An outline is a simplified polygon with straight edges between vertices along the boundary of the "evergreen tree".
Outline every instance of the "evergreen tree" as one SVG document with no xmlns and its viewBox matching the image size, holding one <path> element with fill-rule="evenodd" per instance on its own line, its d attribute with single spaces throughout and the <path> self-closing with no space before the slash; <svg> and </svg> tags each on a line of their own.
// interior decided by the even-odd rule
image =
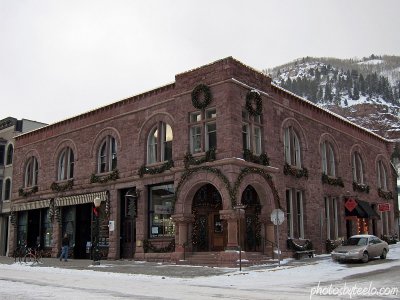
<svg viewBox="0 0 400 300">
<path fill-rule="evenodd" d="M 358 100 L 360 97 L 359 91 L 359 87 L 357 82 L 355 82 L 354 85 L 352 97 L 353 100 Z"/>
</svg>

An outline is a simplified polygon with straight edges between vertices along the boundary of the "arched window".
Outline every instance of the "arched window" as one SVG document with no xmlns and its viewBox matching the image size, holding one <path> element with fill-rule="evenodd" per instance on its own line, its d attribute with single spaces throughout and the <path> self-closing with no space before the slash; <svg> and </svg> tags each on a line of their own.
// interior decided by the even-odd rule
<svg viewBox="0 0 400 300">
<path fill-rule="evenodd" d="M 352 161 L 353 177 L 353 181 L 359 184 L 364 184 L 363 169 L 363 164 L 361 156 L 359 152 L 355 151 L 352 156 Z"/>
<path fill-rule="evenodd" d="M 33 156 L 29 158 L 26 164 L 25 173 L 25 187 L 29 187 L 36 186 L 38 181 L 38 164 L 37 159 Z"/>
<path fill-rule="evenodd" d="M 332 144 L 327 141 L 324 141 L 321 145 L 322 166 L 322 172 L 327 175 L 332 177 L 336 177 L 335 164 L 335 159 Z"/>
<path fill-rule="evenodd" d="M 13 160 L 13 145 L 11 144 L 10 143 L 7 149 L 6 160 L 6 165 L 8 165 L 12 164 Z"/>
<path fill-rule="evenodd" d="M 70 147 L 66 147 L 62 151 L 58 161 L 58 174 L 57 178 L 59 181 L 73 178 L 74 174 L 74 154 L 71 148 Z"/>
<path fill-rule="evenodd" d="M 292 126 L 285 128 L 284 135 L 284 144 L 285 158 L 285 162 L 290 165 L 299 168 L 301 168 L 301 151 L 300 142 L 297 134 Z"/>
<path fill-rule="evenodd" d="M 101 173 L 110 172 L 116 169 L 117 167 L 117 146 L 115 138 L 111 136 L 107 136 L 103 141 L 100 146 L 98 154 L 98 172 Z"/>
<path fill-rule="evenodd" d="M 378 188 L 383 189 L 381 190 L 387 191 L 387 174 L 386 169 L 382 161 L 380 159 L 378 162 L 377 170 Z"/>
<path fill-rule="evenodd" d="M 10 200 L 11 196 L 11 179 L 7 178 L 9 179 L 6 179 L 5 184 L 5 193 L 4 200 Z"/>
<path fill-rule="evenodd" d="M 172 159 L 172 148 L 173 134 L 172 129 L 170 125 L 163 122 L 160 122 L 151 130 L 147 140 L 147 163 L 150 164 L 158 162 L 167 161 Z"/>
</svg>

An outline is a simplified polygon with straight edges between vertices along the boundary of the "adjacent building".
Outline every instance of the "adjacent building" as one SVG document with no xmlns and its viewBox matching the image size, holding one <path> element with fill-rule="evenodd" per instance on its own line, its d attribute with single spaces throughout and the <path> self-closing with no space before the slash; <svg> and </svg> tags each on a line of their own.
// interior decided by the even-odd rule
<svg viewBox="0 0 400 300">
<path fill-rule="evenodd" d="M 10 244 L 13 249 L 23 244 L 33 245 L 40 242 L 51 256 L 59 255 L 62 235 L 67 232 L 71 241 L 71 255 L 76 258 L 89 258 L 93 232 L 93 200 L 100 197 L 100 247 L 102 255 L 110 259 L 129 258 L 153 260 L 178 260 L 200 252 L 213 252 L 222 265 L 236 262 L 239 244 L 247 257 L 255 253 L 271 256 L 278 237 L 270 217 L 273 210 L 281 209 L 286 217 L 279 229 L 279 237 L 285 256 L 293 255 L 293 245 L 299 248 L 310 242 L 317 253 L 326 252 L 327 242 L 359 233 L 390 234 L 397 230 L 393 212 L 398 210 L 395 173 L 389 161 L 394 148 L 391 142 L 271 83 L 271 78 L 229 57 L 177 75 L 174 83 L 114 103 L 16 137 L 12 192 Z"/>
<path fill-rule="evenodd" d="M 8 117 L 0 121 L 0 256 L 7 255 L 9 246 L 8 242 L 9 232 L 9 223 L 10 209 L 13 181 L 13 165 L 15 136 L 46 125 L 46 124 L 24 119 L 18 121 L 16 118 Z"/>
</svg>

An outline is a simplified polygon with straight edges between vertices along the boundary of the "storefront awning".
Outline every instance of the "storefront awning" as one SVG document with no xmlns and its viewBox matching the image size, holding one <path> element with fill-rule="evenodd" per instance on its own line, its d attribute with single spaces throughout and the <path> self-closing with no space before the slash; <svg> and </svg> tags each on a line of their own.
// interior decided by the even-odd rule
<svg viewBox="0 0 400 300">
<path fill-rule="evenodd" d="M 38 209 L 45 208 L 50 206 L 50 199 L 46 199 L 48 200 L 43 200 L 35 201 L 24 203 L 11 205 L 11 211 L 22 211 Z"/>
<path fill-rule="evenodd" d="M 55 198 L 55 206 L 69 206 L 88 203 L 93 203 L 93 200 L 97 197 L 99 197 L 102 201 L 106 201 L 108 196 L 107 195 L 107 191 L 103 191 L 101 192 L 97 192 L 85 194 L 75 195 L 57 198 Z"/>
<path fill-rule="evenodd" d="M 359 206 L 365 211 L 369 218 L 376 219 L 380 219 L 379 215 L 377 213 L 371 206 L 368 202 L 360 200 L 357 200 Z"/>
<path fill-rule="evenodd" d="M 349 211 L 346 207 L 345 214 L 347 216 L 355 216 L 359 218 L 363 218 L 380 219 L 379 215 L 376 212 L 371 206 L 368 202 L 361 200 L 356 199 L 358 200 L 354 200 L 357 202 L 357 206 L 351 211 Z"/>
</svg>

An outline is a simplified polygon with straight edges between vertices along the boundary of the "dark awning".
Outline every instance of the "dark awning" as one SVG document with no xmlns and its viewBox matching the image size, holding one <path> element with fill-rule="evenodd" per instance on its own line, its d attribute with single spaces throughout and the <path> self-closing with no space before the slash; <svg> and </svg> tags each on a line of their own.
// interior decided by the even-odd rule
<svg viewBox="0 0 400 300">
<path fill-rule="evenodd" d="M 380 219 L 379 215 L 377 213 L 371 206 L 368 202 L 361 200 L 356 200 L 357 204 L 357 206 L 351 211 L 349 211 L 346 207 L 345 211 L 345 215 L 348 216 L 355 216 L 359 218 L 363 218 Z"/>
<path fill-rule="evenodd" d="M 357 200 L 358 203 L 361 208 L 365 211 L 369 218 L 376 219 L 380 219 L 380 217 L 374 209 L 373 210 L 371 206 L 368 202 L 360 200 Z"/>
</svg>

